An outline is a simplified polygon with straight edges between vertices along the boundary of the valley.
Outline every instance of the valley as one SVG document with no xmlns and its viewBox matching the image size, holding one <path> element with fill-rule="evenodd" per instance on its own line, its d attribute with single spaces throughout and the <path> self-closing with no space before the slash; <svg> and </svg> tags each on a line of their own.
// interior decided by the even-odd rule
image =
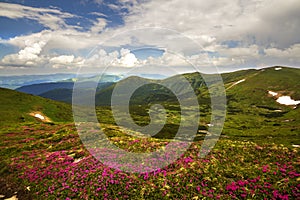
<svg viewBox="0 0 300 200">
<path fill-rule="evenodd" d="M 180 141 L 190 142 L 190 147 L 179 159 L 165 167 L 151 172 L 137 173 L 128 173 L 103 164 L 92 156 L 93 151 L 100 151 L 102 156 L 113 166 L 118 166 L 118 160 L 125 156 L 116 154 L 101 146 L 101 141 L 96 141 L 98 132 L 93 131 L 79 136 L 75 126 L 72 111 L 72 84 L 51 84 L 56 86 L 49 88 L 50 83 L 26 86 L 26 92 L 47 88 L 50 90 L 33 95 L 7 89 L 0 88 L 1 125 L 0 130 L 0 192 L 1 198 L 17 197 L 19 199 L 196 199 L 300 199 L 300 189 L 299 185 L 300 175 L 299 161 L 300 129 L 300 92 L 300 69 L 276 66 L 257 70 L 252 69 L 222 74 L 227 99 L 226 118 L 221 135 L 216 145 L 205 158 L 198 157 L 200 150 L 206 136 L 210 135 L 209 128 L 214 126 L 211 122 L 211 102 L 207 85 L 199 73 L 182 74 L 190 84 L 200 106 L 196 107 L 190 106 L 182 108 L 175 94 L 162 84 L 180 92 L 180 98 L 189 105 L 189 91 L 181 85 L 179 75 L 157 80 L 132 76 L 115 82 L 103 81 L 95 87 L 95 114 L 102 130 L 109 142 L 126 151 L 136 153 L 152 152 L 162 149 L 173 141 L 182 121 L 184 121 L 188 131 L 195 116 L 189 110 L 199 110 L 200 118 L 196 132 L 186 131 L 186 136 L 178 138 L 177 148 L 181 148 Z M 148 83 L 134 92 L 128 105 L 118 105 L 117 109 L 123 110 L 123 107 L 129 106 L 129 114 L 135 124 L 142 128 L 134 130 L 118 125 L 112 112 L 111 97 L 117 84 L 126 87 L 141 83 Z M 163 106 L 153 111 L 159 116 L 165 113 L 166 121 L 157 121 L 163 128 L 151 137 L 142 129 L 150 123 L 150 109 L 155 103 Z M 92 143 L 88 152 L 82 141 L 84 136 Z M 280 97 L 290 97 L 290 104 L 278 101 Z M 126 122 L 128 114 L 120 112 L 119 118 Z M 123 93 L 118 93 L 116 97 L 122 99 L 126 94 L 125 89 Z M 128 163 L 127 168 L 139 168 Z M 92 89 L 83 87 L 83 93 Z M 146 165 L 149 159 L 140 165 Z"/>
</svg>

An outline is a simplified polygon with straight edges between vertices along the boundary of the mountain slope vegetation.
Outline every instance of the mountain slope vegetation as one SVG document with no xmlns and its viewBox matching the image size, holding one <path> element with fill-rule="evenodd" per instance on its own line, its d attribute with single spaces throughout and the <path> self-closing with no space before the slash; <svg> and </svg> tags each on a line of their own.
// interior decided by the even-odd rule
<svg viewBox="0 0 300 200">
<path fill-rule="evenodd" d="M 72 121 L 72 113 L 71 106 L 67 104 L 40 97 L 27 94 L 8 89 L 0 88 L 0 109 L 1 113 L 0 118 L 1 124 L 15 123 L 24 122 L 33 122 L 39 120 L 35 117 L 30 115 L 30 113 L 35 112 L 42 113 L 53 121 L 60 122 Z"/>
</svg>

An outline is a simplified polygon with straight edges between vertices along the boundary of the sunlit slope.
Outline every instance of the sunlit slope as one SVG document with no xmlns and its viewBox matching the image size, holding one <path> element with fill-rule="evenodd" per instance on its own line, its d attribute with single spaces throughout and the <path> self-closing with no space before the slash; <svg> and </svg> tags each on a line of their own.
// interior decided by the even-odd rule
<svg viewBox="0 0 300 200">
<path fill-rule="evenodd" d="M 272 95 L 268 95 L 268 91 L 272 91 L 278 93 L 278 97 L 281 96 L 291 96 L 292 99 L 300 99 L 300 69 L 280 67 L 274 67 L 253 71 L 253 73 L 243 75 L 237 79 L 230 81 L 225 82 L 226 87 L 228 91 L 226 91 L 229 102 L 235 102 L 239 104 L 245 104 L 250 105 L 261 106 L 286 107 L 276 102 L 276 97 L 272 98 Z M 243 81 L 241 83 L 235 84 L 239 81 Z"/>
<path fill-rule="evenodd" d="M 37 117 L 31 116 L 35 113 L 39 113 L 43 116 L 49 118 L 49 120 L 56 122 L 72 121 L 72 113 L 71 106 L 66 104 L 47 99 L 40 97 L 27 94 L 8 89 L 0 88 L 0 120 L 1 124 L 11 123 L 26 122 L 40 120 L 42 120 Z"/>
</svg>

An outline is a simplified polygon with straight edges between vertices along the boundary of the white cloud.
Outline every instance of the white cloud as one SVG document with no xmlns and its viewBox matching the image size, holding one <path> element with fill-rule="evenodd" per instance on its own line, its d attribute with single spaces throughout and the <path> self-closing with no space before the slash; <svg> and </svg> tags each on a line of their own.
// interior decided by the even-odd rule
<svg viewBox="0 0 300 200">
<path fill-rule="evenodd" d="M 13 19 L 27 18 L 28 19 L 34 20 L 47 27 L 54 30 L 62 28 L 71 27 L 64 22 L 64 19 L 76 17 L 75 15 L 65 12 L 61 12 L 60 10 L 51 8 L 38 8 L 21 5 L 17 4 L 7 3 L 0 2 L 0 11 L 1 9 L 0 15 L 1 17 L 5 17 Z"/>
<path fill-rule="evenodd" d="M 102 40 L 99 35 L 88 32 L 82 32 L 71 29 L 64 30 L 53 30 L 55 31 L 48 30 L 44 30 L 40 32 L 28 35 L 22 36 L 17 36 L 1 43 L 6 43 L 22 48 L 27 47 L 26 43 L 35 43 L 41 41 L 45 42 L 44 51 L 49 51 L 53 49 L 72 50 L 74 51 L 82 49 L 94 47 L 96 45 Z"/>
<path fill-rule="evenodd" d="M 97 23 L 96 21 L 92 27 L 91 26 L 91 31 L 92 33 L 96 33 L 96 34 L 102 31 L 103 31 L 107 24 L 105 19 L 103 18 L 97 18 Z"/>
<path fill-rule="evenodd" d="M 101 68 L 102 67 L 103 68 L 107 66 L 122 67 L 133 67 L 139 65 L 141 61 L 136 58 L 135 54 L 131 53 L 129 49 L 122 48 L 120 51 L 121 52 L 115 51 L 108 53 L 103 49 L 101 49 L 94 53 L 91 57 L 86 59 L 85 63 L 85 67 L 89 67 L 94 66 Z"/>
<path fill-rule="evenodd" d="M 187 1 L 177 0 L 163 1 L 159 0 L 143 1 L 118 0 L 111 5 L 109 1 L 93 0 L 100 5 L 105 4 L 116 11 L 125 13 L 118 13 L 123 17 L 124 25 L 113 28 L 107 28 L 107 23 L 110 19 L 102 13 L 90 13 L 99 17 L 88 31 L 84 32 L 66 24 L 65 19 L 78 16 L 52 8 L 35 8 L 16 4 L 0 3 L 1 15 L 12 19 L 25 18 L 35 20 L 51 29 L 28 35 L 15 37 L 8 40 L 1 40 L 1 43 L 8 43 L 19 48 L 19 52 L 4 56 L 1 62 L 1 66 L 36 66 L 44 64 L 64 67 L 70 64 L 100 67 L 109 64 L 122 67 L 129 67 L 147 65 L 158 65 L 179 66 L 188 65 L 183 58 L 190 59 L 198 65 L 207 67 L 214 65 L 231 68 L 250 66 L 269 65 L 278 64 L 295 66 L 300 65 L 300 46 L 299 41 L 300 25 L 300 0 L 234 0 L 230 1 L 222 0 L 195 0 Z M 130 51 L 129 47 L 139 48 L 148 45 L 167 50 L 161 57 L 150 57 L 145 60 L 140 60 Z M 84 59 L 84 55 L 78 52 L 87 51 L 108 39 L 110 42 L 105 42 L 105 46 L 91 57 Z M 53 50 L 69 51 L 61 55 L 53 54 Z M 224 45 L 231 42 L 237 43 L 231 47 Z M 199 44 L 199 49 L 194 48 L 193 42 Z M 165 29 L 156 29 L 152 27 L 161 27 Z M 121 34 L 113 39 L 110 37 Z M 112 52 L 106 49 L 115 49 Z M 138 29 L 143 27 L 148 29 Z M 134 35 L 131 34 L 134 29 Z"/>
<path fill-rule="evenodd" d="M 292 59 L 300 61 L 300 43 L 292 45 L 288 48 L 283 49 L 275 48 L 268 48 L 264 50 L 266 56 L 279 58 L 283 58 Z"/>
<path fill-rule="evenodd" d="M 42 66 L 48 66 L 53 68 L 70 67 L 76 67 L 80 66 L 84 63 L 84 59 L 80 57 L 76 57 L 73 55 L 61 55 L 57 56 L 53 55 L 42 54 L 42 53 L 44 46 L 45 48 L 46 42 L 42 41 L 34 43 L 32 41 L 28 40 L 24 42 L 25 47 L 15 54 L 10 54 L 3 57 L 0 61 L 0 66 L 3 68 L 11 67 L 26 68 L 42 68 Z"/>
<path fill-rule="evenodd" d="M 94 15 L 100 17 L 106 17 L 108 16 L 103 13 L 97 12 L 92 12 L 88 14 Z"/>
<path fill-rule="evenodd" d="M 49 63 L 62 64 L 69 64 L 73 62 L 74 60 L 74 55 L 62 55 L 60 56 L 54 57 L 49 60 L 51 62 Z"/>
<path fill-rule="evenodd" d="M 43 58 L 39 56 L 45 43 L 41 41 L 42 42 L 33 43 L 27 42 L 27 44 L 25 40 L 25 43 L 26 47 L 18 52 L 17 54 L 12 54 L 4 56 L 1 61 L 0 64 L 4 65 L 13 66 L 17 66 L 19 65 L 23 67 L 26 66 L 32 66 L 38 63 L 41 63 L 43 59 Z"/>
<path fill-rule="evenodd" d="M 121 64 L 121 66 L 130 67 L 132 67 L 136 65 L 138 61 L 138 60 L 134 54 L 130 52 L 130 50 L 122 48 L 120 51 L 121 57 L 119 60 L 118 64 Z"/>
<path fill-rule="evenodd" d="M 280 44 L 284 43 L 287 39 L 291 42 L 298 41 L 299 26 L 300 22 L 299 12 L 295 12 L 300 9 L 300 2 L 296 0 L 282 1 L 277 0 L 269 1 L 270 0 L 262 1 L 255 0 L 249 1 L 240 1 L 236 0 L 230 1 L 223 0 L 219 1 L 208 1 L 202 0 L 183 2 L 179 0 L 166 1 L 162 3 L 160 0 L 154 0 L 141 3 L 142 4 L 136 4 L 130 9 L 131 13 L 125 17 L 125 28 L 160 26 L 161 27 L 173 29 L 194 39 L 205 47 L 214 42 L 220 43 L 227 40 L 241 40 L 246 44 L 250 45 L 258 39 L 261 44 L 268 45 L 271 41 L 267 40 L 272 38 L 272 42 Z"/>
</svg>

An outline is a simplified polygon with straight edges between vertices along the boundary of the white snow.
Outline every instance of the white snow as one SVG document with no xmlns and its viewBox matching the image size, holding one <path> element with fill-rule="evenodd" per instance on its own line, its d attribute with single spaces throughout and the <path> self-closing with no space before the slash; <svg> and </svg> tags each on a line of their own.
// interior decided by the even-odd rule
<svg viewBox="0 0 300 200">
<path fill-rule="evenodd" d="M 240 83 L 245 81 L 247 79 L 244 79 L 240 80 L 234 83 L 225 90 L 227 90 Z"/>
<path fill-rule="evenodd" d="M 283 96 L 278 97 L 278 92 L 277 94 L 277 92 L 269 91 L 268 90 L 268 94 L 272 95 L 273 97 L 277 96 L 278 98 L 277 98 L 276 102 L 277 102 L 284 105 L 295 105 L 293 106 L 300 104 L 300 100 L 294 100 L 289 96 Z M 280 111 L 278 110 L 278 112 L 282 112 Z"/>
<path fill-rule="evenodd" d="M 40 114 L 36 114 L 34 115 L 36 118 L 40 118 L 38 119 L 44 120 L 46 118 Z"/>
<path fill-rule="evenodd" d="M 291 99 L 291 97 L 289 96 L 282 96 L 280 97 L 279 97 L 276 101 L 281 104 L 288 105 L 295 105 L 300 104 L 300 100 L 294 101 L 296 100 Z"/>
<path fill-rule="evenodd" d="M 278 67 L 274 69 L 277 71 L 283 69 L 280 67 Z"/>
<path fill-rule="evenodd" d="M 277 96 L 279 94 L 277 93 L 272 91 L 268 91 L 269 94 L 273 96 Z"/>
<path fill-rule="evenodd" d="M 245 81 L 245 79 L 241 79 L 243 80 L 240 80 L 234 83 L 233 85 L 236 85 L 240 83 Z"/>
</svg>

